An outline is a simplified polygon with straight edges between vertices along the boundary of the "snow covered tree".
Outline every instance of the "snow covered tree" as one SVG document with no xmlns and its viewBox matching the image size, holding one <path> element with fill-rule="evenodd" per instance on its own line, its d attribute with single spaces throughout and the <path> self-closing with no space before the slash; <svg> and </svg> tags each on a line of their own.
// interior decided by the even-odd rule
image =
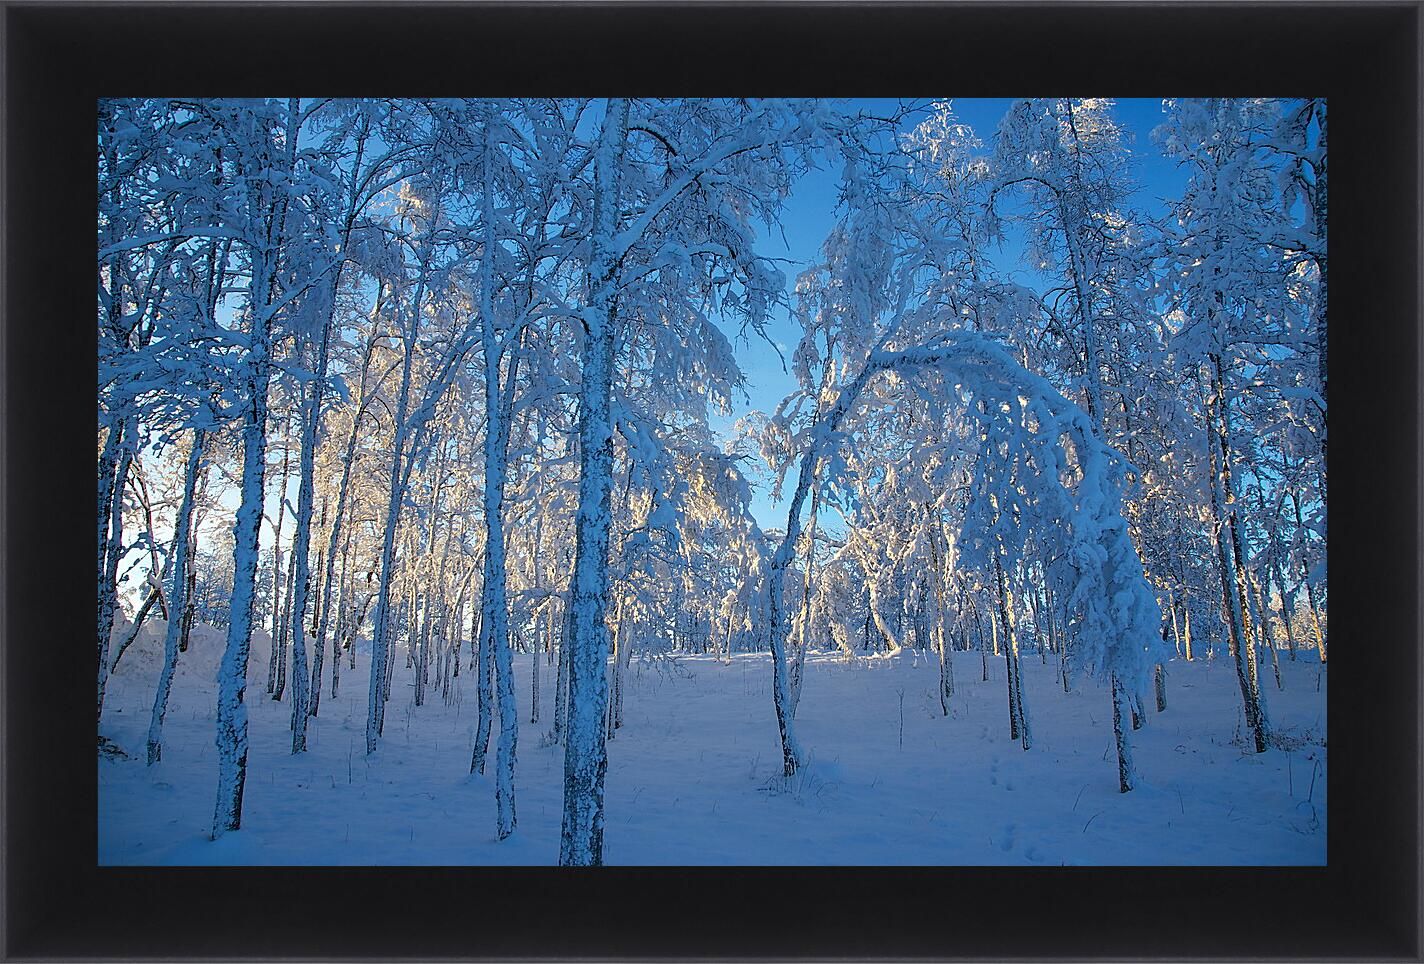
<svg viewBox="0 0 1425 964">
<path fill-rule="evenodd" d="M 1174 298 L 1185 319 L 1177 338 L 1177 355 L 1200 375 L 1201 410 L 1209 441 L 1211 515 L 1222 606 L 1247 721 L 1257 752 L 1266 751 L 1272 733 L 1261 687 L 1251 615 L 1252 608 L 1242 469 L 1244 442 L 1237 419 L 1255 407 L 1264 391 L 1289 398 L 1303 389 L 1299 381 L 1273 384 L 1265 373 L 1290 374 L 1292 367 L 1279 364 L 1283 350 L 1315 348 L 1297 334 L 1311 294 L 1293 282 L 1299 260 L 1272 241 L 1289 226 L 1276 189 L 1275 155 L 1263 147 L 1280 109 L 1276 102 L 1257 100 L 1169 101 L 1167 122 L 1155 133 L 1167 152 L 1189 167 L 1188 186 L 1175 211 L 1178 270 Z"/>
<path fill-rule="evenodd" d="M 235 203 L 224 215 L 230 217 L 248 267 L 244 334 L 248 349 L 242 361 L 240 407 L 243 425 L 242 495 L 235 522 L 234 585 L 226 646 L 220 671 L 216 739 L 219 761 L 219 781 L 213 827 L 214 837 L 240 828 L 248 752 L 247 711 L 244 701 L 251 632 L 266 459 L 267 412 L 273 333 L 280 312 L 317 279 L 299 276 L 295 287 L 281 277 L 282 248 L 287 236 L 300 125 L 300 107 L 295 100 L 288 103 L 239 104 L 201 103 L 197 109 L 208 116 L 213 132 L 224 131 L 221 147 L 233 167 L 231 181 Z M 287 173 L 282 182 L 271 176 L 274 170 Z"/>
<path fill-rule="evenodd" d="M 753 252 L 750 218 L 771 216 L 788 191 L 797 147 L 810 144 L 818 134 L 813 105 L 777 102 L 634 102 L 615 98 L 606 103 L 593 153 L 594 179 L 590 215 L 587 301 L 578 315 L 584 326 L 580 390 L 580 488 L 576 524 L 576 555 L 570 602 L 570 712 L 565 761 L 565 797 L 560 864 L 599 864 L 603 848 L 603 779 L 607 764 L 603 723 L 607 709 L 608 575 L 613 419 L 611 400 L 614 363 L 625 303 L 634 300 L 642 275 L 677 271 L 689 280 L 708 279 L 701 288 L 719 296 L 724 311 L 740 313 L 758 327 L 781 292 L 781 274 Z"/>
</svg>

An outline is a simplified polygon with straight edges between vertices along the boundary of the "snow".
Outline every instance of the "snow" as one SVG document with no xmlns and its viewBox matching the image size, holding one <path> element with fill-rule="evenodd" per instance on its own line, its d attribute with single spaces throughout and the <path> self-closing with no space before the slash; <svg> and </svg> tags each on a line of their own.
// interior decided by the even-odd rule
<svg viewBox="0 0 1425 964">
<path fill-rule="evenodd" d="M 901 656 L 844 662 L 834 655 L 809 652 L 796 724 L 807 764 L 791 780 L 783 778 L 767 654 L 738 654 L 727 665 L 708 655 L 661 660 L 635 655 L 626 680 L 625 725 L 607 747 L 605 862 L 613 864 L 839 865 L 1325 864 L 1327 829 L 1327 670 L 1313 660 L 1280 660 L 1285 690 L 1270 692 L 1279 746 L 1253 754 L 1229 657 L 1167 664 L 1168 710 L 1154 713 L 1151 693 L 1145 694 L 1148 723 L 1131 734 L 1141 783 L 1131 794 L 1118 793 L 1108 688 L 1084 680 L 1064 694 L 1053 662 L 1021 654 L 1026 710 L 1035 723 L 1035 743 L 1029 752 L 1009 740 L 1003 660 L 990 657 L 990 679 L 982 682 L 979 653 L 954 653 L 956 690 L 948 719 L 939 713 L 937 662 L 906 650 Z M 250 750 L 242 829 L 209 841 L 217 772 L 214 742 L 215 677 L 224 635 L 211 627 L 195 626 L 189 651 L 181 655 L 165 729 L 164 760 L 150 768 L 143 761 L 144 735 L 161 661 L 164 623 L 152 618 L 113 675 L 100 729 L 132 758 L 98 760 L 100 864 L 440 865 L 555 864 L 559 854 L 564 749 L 541 739 L 548 726 L 526 727 L 516 774 L 520 824 L 511 838 L 496 842 L 494 778 L 467 775 L 475 724 L 474 673 L 463 667 L 448 706 L 437 695 L 416 709 L 403 651 L 398 653 L 384 738 L 372 756 L 363 754 L 368 651 L 359 651 L 355 672 L 344 665 L 339 698 L 325 694 L 304 755 L 290 755 L 290 702 L 274 703 L 263 690 L 269 644 L 256 632 L 249 669 Z M 529 657 L 515 658 L 521 720 L 528 720 Z M 553 687 L 544 687 L 541 720 L 552 720 Z"/>
</svg>

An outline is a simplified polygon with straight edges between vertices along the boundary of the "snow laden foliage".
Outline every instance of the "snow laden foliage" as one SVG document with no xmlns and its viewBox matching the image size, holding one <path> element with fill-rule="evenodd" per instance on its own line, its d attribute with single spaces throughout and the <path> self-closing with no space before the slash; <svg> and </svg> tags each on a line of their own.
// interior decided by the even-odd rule
<svg viewBox="0 0 1425 964">
<path fill-rule="evenodd" d="M 1074 640 L 1068 651 L 1073 664 L 1104 679 L 1117 677 L 1131 687 L 1145 688 L 1160 653 L 1157 632 L 1161 616 L 1122 517 L 1119 491 L 1123 476 L 1122 457 L 1099 441 L 1084 413 L 1059 395 L 1047 382 L 1020 367 L 995 342 L 974 333 L 956 331 L 904 350 L 874 350 L 834 405 L 809 430 L 788 517 L 788 531 L 772 563 L 771 599 L 774 660 L 782 676 L 777 635 L 785 631 L 778 602 L 784 573 L 799 534 L 801 511 L 814 465 L 838 438 L 848 415 L 873 378 L 884 371 L 888 379 L 911 378 L 922 368 L 938 375 L 942 386 L 963 401 L 988 449 L 978 461 L 980 477 L 971 479 L 957 548 L 961 563 L 984 568 L 997 553 L 1014 563 L 1032 535 L 1037 550 L 1050 556 L 1042 571 L 1050 587 L 1077 616 L 1067 626 Z M 789 725 L 784 725 L 784 757 L 788 777 L 799 765 L 798 745 Z M 836 485 L 835 470 L 822 484 Z M 875 588 L 870 599 L 875 613 Z"/>
</svg>

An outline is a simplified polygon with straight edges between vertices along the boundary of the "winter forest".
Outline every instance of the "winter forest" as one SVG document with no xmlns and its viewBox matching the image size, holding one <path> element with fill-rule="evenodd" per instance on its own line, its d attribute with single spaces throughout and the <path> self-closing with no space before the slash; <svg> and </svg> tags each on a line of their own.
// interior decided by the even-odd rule
<svg viewBox="0 0 1425 964">
<path fill-rule="evenodd" d="M 97 690 L 100 864 L 1324 864 L 1327 833 L 1327 111 L 1324 99 L 873 101 L 650 99 L 113 99 L 97 103 Z"/>
</svg>

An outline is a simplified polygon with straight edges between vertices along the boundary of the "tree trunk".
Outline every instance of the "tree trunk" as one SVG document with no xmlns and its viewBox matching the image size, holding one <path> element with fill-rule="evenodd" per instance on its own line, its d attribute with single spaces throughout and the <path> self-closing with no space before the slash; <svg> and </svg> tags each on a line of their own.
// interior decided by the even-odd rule
<svg viewBox="0 0 1425 964">
<path fill-rule="evenodd" d="M 466 619 L 465 614 L 468 597 L 469 583 L 474 574 L 473 568 L 462 581 L 458 595 L 455 613 L 454 630 L 451 646 L 452 650 L 451 656 L 452 664 L 451 675 L 452 679 L 458 679 L 460 675 L 461 655 L 461 650 L 465 637 Z"/>
<path fill-rule="evenodd" d="M 281 540 L 284 522 L 286 500 L 286 490 L 289 472 L 290 437 L 284 446 L 278 493 L 278 511 L 274 534 L 272 580 L 271 578 L 270 651 L 267 692 L 280 700 L 281 695 L 278 685 L 278 669 L 283 637 L 281 626 L 282 550 Z"/>
<path fill-rule="evenodd" d="M 313 596 L 314 615 L 310 627 L 313 637 L 313 655 L 311 675 L 309 716 L 317 716 L 320 703 L 325 656 L 324 641 L 317 634 L 317 629 L 324 614 L 323 609 L 325 598 L 319 590 Z M 324 545 L 318 551 L 315 575 L 318 586 L 326 580 L 326 570 L 334 566 L 336 560 L 326 558 Z M 319 534 L 326 526 L 327 520 L 328 500 L 324 495 L 318 526 Z"/>
<path fill-rule="evenodd" d="M 887 656 L 896 656 L 903 650 L 900 637 L 886 621 L 881 610 L 881 598 L 876 586 L 876 580 L 872 579 L 868 584 L 870 596 L 870 605 L 869 612 L 876 627 L 880 632 L 887 645 Z"/>
<path fill-rule="evenodd" d="M 276 685 L 271 698 L 275 701 L 280 701 L 285 693 L 287 677 L 288 621 L 290 617 L 292 592 L 293 569 L 289 561 L 285 589 L 283 595 L 282 610 L 279 616 L 277 648 L 278 659 Z"/>
<path fill-rule="evenodd" d="M 167 573 L 167 560 L 160 561 L 151 501 L 148 495 L 141 460 L 135 455 L 131 477 L 144 514 L 150 561 L 150 574 L 148 579 L 154 599 L 165 622 L 170 619 L 168 605 L 164 597 L 163 583 Z M 114 660 L 114 666 L 118 663 L 117 655 Z"/>
<path fill-rule="evenodd" d="M 186 602 L 182 613 L 181 628 L 178 649 L 180 653 L 185 653 L 188 649 L 190 637 L 196 614 L 195 605 L 196 576 L 197 568 L 195 563 L 196 551 L 196 538 L 190 537 L 190 544 L 188 548 L 188 554 L 189 564 L 187 568 L 187 572 L 184 596 Z"/>
<path fill-rule="evenodd" d="M 233 588 L 226 645 L 219 670 L 216 733 L 219 768 L 219 779 L 213 829 L 214 838 L 240 827 L 248 748 L 247 708 L 244 702 L 251 635 L 258 548 L 263 505 L 266 444 L 267 395 L 271 360 L 269 350 L 269 319 L 266 308 L 254 308 L 249 352 L 246 361 L 246 396 L 244 402 L 242 495 L 234 526 L 235 546 Z M 253 251 L 252 292 L 265 294 L 270 305 L 271 267 L 264 253 Z"/>
<path fill-rule="evenodd" d="M 309 687 L 306 661 L 305 616 L 310 588 L 308 561 L 314 480 L 314 460 L 321 424 L 321 409 L 328 367 L 330 340 L 344 265 L 344 261 L 336 266 L 326 293 L 325 314 L 317 347 L 315 377 L 304 394 L 303 443 L 299 487 L 297 544 L 293 547 L 297 571 L 294 583 L 296 590 L 292 628 L 294 688 L 292 752 L 303 752 L 306 747 L 307 717 L 318 715 L 325 639 L 318 628 L 314 641 L 311 680 Z M 360 188 L 361 165 L 368 131 L 364 128 L 357 141 L 339 242 L 339 252 L 348 251 L 361 193 Z M 318 593 L 316 599 L 319 627 L 325 616 L 322 604 L 326 594 Z M 323 554 L 319 551 L 317 569 L 321 576 Z M 325 525 L 326 503 L 324 498 L 321 523 Z M 328 561 L 328 569 L 334 561 L 334 544 Z"/>
<path fill-rule="evenodd" d="M 331 637 L 332 667 L 331 699 L 336 699 L 339 694 L 341 667 L 341 641 L 345 616 L 345 612 L 349 607 L 349 598 L 351 593 L 348 581 L 351 541 L 348 536 L 342 555 L 341 570 L 339 574 L 337 602 L 333 603 L 329 595 L 323 610 L 322 618 L 318 632 L 319 639 L 325 640 L 327 624 L 334 610 L 335 614 Z M 333 524 L 340 525 L 340 513 Z M 330 571 L 328 577 L 328 593 L 330 593 Z"/>
<path fill-rule="evenodd" d="M 411 609 L 412 626 L 408 647 L 408 667 L 413 668 L 413 702 L 416 707 L 424 705 L 424 676 L 425 662 L 432 609 L 432 600 L 430 594 L 421 595 L 417 594 Z"/>
<path fill-rule="evenodd" d="M 531 713 L 529 722 L 536 725 L 539 721 L 540 697 L 540 675 L 541 643 L 538 619 L 536 619 L 532 630 L 533 636 L 530 653 L 531 657 Z"/>
<path fill-rule="evenodd" d="M 494 715 L 494 673 L 493 652 L 491 648 L 490 615 L 486 608 L 487 595 L 483 585 L 489 578 L 489 564 L 487 555 L 482 578 L 482 608 L 478 632 L 477 681 L 477 728 L 472 755 L 470 773 L 484 774 Z"/>
<path fill-rule="evenodd" d="M 133 623 L 122 639 L 113 658 L 113 663 L 109 670 L 111 674 L 115 672 L 123 655 L 138 636 L 147 617 L 156 601 L 160 598 L 160 593 L 157 587 L 152 587 L 136 614 Z"/>
<path fill-rule="evenodd" d="M 939 662 L 939 700 L 943 716 L 949 716 L 950 701 L 954 693 L 952 657 L 947 647 L 945 626 L 944 581 L 940 548 L 941 531 L 938 519 L 932 517 L 930 523 L 931 570 L 929 576 L 933 583 L 932 635 Z"/>
<path fill-rule="evenodd" d="M 801 606 L 796 636 L 793 642 L 793 656 L 789 672 L 789 683 L 790 715 L 795 717 L 801 694 L 807 644 L 807 626 L 811 613 L 811 597 L 814 575 L 814 566 L 820 497 L 820 486 L 816 483 L 820 466 L 819 461 L 813 465 L 813 473 L 809 522 L 807 532 L 808 545 L 805 564 Z M 814 411 L 814 421 L 821 416 L 822 395 L 829 384 L 833 368 L 831 354 L 829 350 L 823 365 L 821 382 L 822 390 L 818 395 Z"/>
<path fill-rule="evenodd" d="M 982 659 L 982 682 L 989 681 L 988 664 L 988 653 L 984 645 L 983 624 L 978 608 L 976 606 L 974 613 L 976 621 L 977 635 L 977 639 Z M 992 634 L 993 632 L 993 621 L 992 619 Z"/>
<path fill-rule="evenodd" d="M 106 441 L 105 458 L 101 458 L 99 489 L 100 526 L 99 531 L 100 554 L 98 584 L 97 627 L 98 657 L 96 723 L 101 719 L 106 688 L 111 666 L 109 658 L 117 600 L 117 571 L 123 548 L 123 531 L 122 510 L 123 492 L 135 448 L 131 437 L 136 431 L 136 420 L 129 418 L 119 420 Z M 109 443 L 113 444 L 113 476 L 109 477 L 105 462 L 110 456 Z"/>
<path fill-rule="evenodd" d="M 376 604 L 372 633 L 372 669 L 368 692 L 368 709 L 366 729 L 367 754 L 374 752 L 384 727 L 384 708 L 388 693 L 392 650 L 389 637 L 392 582 L 394 575 L 396 529 L 399 523 L 406 485 L 404 465 L 410 407 L 410 391 L 415 360 L 414 331 L 420 317 L 431 256 L 428 245 L 408 312 L 412 332 L 405 348 L 395 416 L 392 455 Z"/>
<path fill-rule="evenodd" d="M 374 752 L 384 727 L 384 697 L 388 663 L 391 584 L 395 555 L 395 532 L 401 510 L 402 490 L 399 465 L 404 441 L 400 426 L 405 420 L 408 400 L 409 374 L 403 376 L 403 385 L 396 417 L 398 427 L 392 467 L 377 593 L 377 599 L 372 631 L 371 673 L 368 690 L 368 716 L 366 728 L 366 748 L 368 754 Z M 408 358 L 407 367 L 413 362 Z"/>
<path fill-rule="evenodd" d="M 151 766 L 162 759 L 162 729 L 178 657 L 184 619 L 178 613 L 190 611 L 187 592 L 190 563 L 190 532 L 195 490 L 201 464 L 204 433 L 199 430 L 194 432 L 188 462 L 182 499 L 176 521 L 175 546 L 169 597 L 170 615 L 165 632 L 164 659 L 157 686 L 147 737 L 147 764 Z"/>
<path fill-rule="evenodd" d="M 518 723 L 509 635 L 509 612 L 507 598 L 506 545 L 503 516 L 510 423 L 518 360 L 516 355 L 509 360 L 509 377 L 501 398 L 500 373 L 501 348 L 497 341 L 494 313 L 494 259 L 496 250 L 491 166 L 484 168 L 484 243 L 481 261 L 481 323 L 485 370 L 486 431 L 484 468 L 485 576 L 482 586 L 483 646 L 490 655 L 482 654 L 481 727 L 488 740 L 488 664 L 493 664 L 501 727 L 497 750 L 496 781 L 497 839 L 506 839 L 516 828 L 514 773 Z M 482 772 L 485 747 L 478 737 L 472 763 Z"/>
<path fill-rule="evenodd" d="M 623 646 L 625 621 L 622 617 L 623 602 L 621 598 L 616 607 L 616 613 L 611 631 L 612 657 L 608 669 L 610 698 L 604 722 L 606 740 L 613 740 L 616 735 L 617 708 L 619 699 L 619 690 L 621 683 L 621 650 Z"/>
<path fill-rule="evenodd" d="M 1252 576 L 1251 581 L 1252 597 L 1256 606 L 1261 634 L 1261 640 L 1271 660 L 1276 684 L 1279 690 L 1283 689 L 1278 656 L 1270 623 L 1270 611 L 1265 594 L 1258 580 Z"/>
<path fill-rule="evenodd" d="M 1023 749 L 1028 750 L 1033 743 L 1023 708 L 1017 636 L 1011 612 L 1013 604 L 1012 596 L 1007 588 L 1005 574 L 997 552 L 994 559 L 998 593 L 999 616 L 1005 632 L 1005 650 L 1010 730 L 1010 740 L 1020 740 Z"/>
<path fill-rule="evenodd" d="M 568 633 L 558 645 L 556 656 L 557 660 L 555 702 L 552 736 L 556 744 L 564 744 L 567 733 L 568 709 L 568 685 L 569 663 L 568 659 L 569 649 L 567 643 Z M 566 613 L 566 625 L 569 620 Z"/>
<path fill-rule="evenodd" d="M 325 646 L 333 607 L 332 599 L 334 561 L 341 546 L 342 564 L 338 589 L 342 598 L 341 606 L 336 607 L 336 623 L 332 635 L 333 668 L 332 699 L 336 698 L 339 689 L 340 669 L 339 638 L 341 634 L 341 611 L 346 602 L 346 580 L 351 552 L 351 536 L 347 532 L 344 544 L 342 540 L 344 525 L 348 511 L 348 497 L 360 428 L 366 407 L 366 379 L 373 356 L 375 342 L 373 338 L 367 345 L 363 357 L 360 382 L 361 396 L 352 420 L 351 430 L 347 438 L 333 522 L 327 545 L 327 556 L 333 563 L 328 566 L 325 576 L 315 646 L 320 648 Z M 374 313 L 379 312 L 383 302 L 382 295 L 386 289 L 383 284 L 377 291 Z M 319 704 L 314 699 L 312 712 L 315 716 Z"/>
<path fill-rule="evenodd" d="M 1294 594 L 1289 594 L 1279 563 L 1274 556 L 1272 563 L 1270 577 L 1276 582 L 1279 594 L 1280 616 L 1287 638 L 1290 661 L 1295 662 L 1297 658 L 1297 647 L 1291 611 L 1295 600 Z M 1270 590 L 1270 581 L 1268 586 Z"/>
<path fill-rule="evenodd" d="M 1137 777 L 1128 736 L 1123 726 L 1123 717 L 1128 707 L 1123 685 L 1115 674 L 1111 679 L 1112 716 L 1121 793 L 1130 792 L 1136 785 Z"/>
<path fill-rule="evenodd" d="M 608 698 L 605 668 L 610 644 L 606 622 L 613 450 L 613 437 L 610 408 L 616 334 L 615 288 L 618 270 L 614 246 L 620 200 L 620 171 L 629 113 L 627 100 L 610 98 L 594 157 L 595 178 L 589 302 L 583 313 L 586 331 L 583 345 L 579 419 L 580 481 L 575 523 L 576 553 L 570 596 L 569 714 L 565 756 L 564 797 L 560 852 L 560 865 L 601 865 L 603 860 L 603 803 L 607 753 L 602 724 Z"/>
<path fill-rule="evenodd" d="M 1320 661 L 1324 664 L 1327 662 L 1327 647 L 1324 634 L 1321 627 L 1315 595 L 1310 578 L 1310 573 L 1304 551 L 1300 556 L 1300 565 L 1302 582 L 1306 590 L 1309 610 Z M 1299 496 L 1295 493 L 1291 493 L 1298 532 L 1305 532 Z"/>
<path fill-rule="evenodd" d="M 1213 480 L 1211 492 L 1217 563 L 1221 585 L 1224 615 L 1229 631 L 1229 642 L 1243 702 L 1246 721 L 1253 734 L 1256 752 L 1264 752 L 1267 748 L 1266 727 L 1261 717 L 1257 688 L 1254 684 L 1255 660 L 1246 633 L 1241 595 L 1238 591 L 1232 559 L 1234 515 L 1229 515 L 1228 507 L 1232 502 L 1230 447 L 1220 409 L 1225 402 L 1220 375 L 1220 363 L 1215 357 L 1212 361 L 1212 400 L 1208 407 L 1211 473 Z"/>
<path fill-rule="evenodd" d="M 290 566 L 293 572 L 293 588 L 290 594 L 291 614 L 286 624 L 290 629 L 292 648 L 292 673 L 293 691 L 291 752 L 306 752 L 307 721 L 311 711 L 306 644 L 306 616 L 310 585 L 309 558 L 314 495 L 315 457 L 321 421 L 321 408 L 328 361 L 331 317 L 323 325 L 317 348 L 315 375 L 306 393 L 303 420 L 296 527 Z M 317 639 L 316 664 L 319 675 L 321 639 Z"/>
</svg>

